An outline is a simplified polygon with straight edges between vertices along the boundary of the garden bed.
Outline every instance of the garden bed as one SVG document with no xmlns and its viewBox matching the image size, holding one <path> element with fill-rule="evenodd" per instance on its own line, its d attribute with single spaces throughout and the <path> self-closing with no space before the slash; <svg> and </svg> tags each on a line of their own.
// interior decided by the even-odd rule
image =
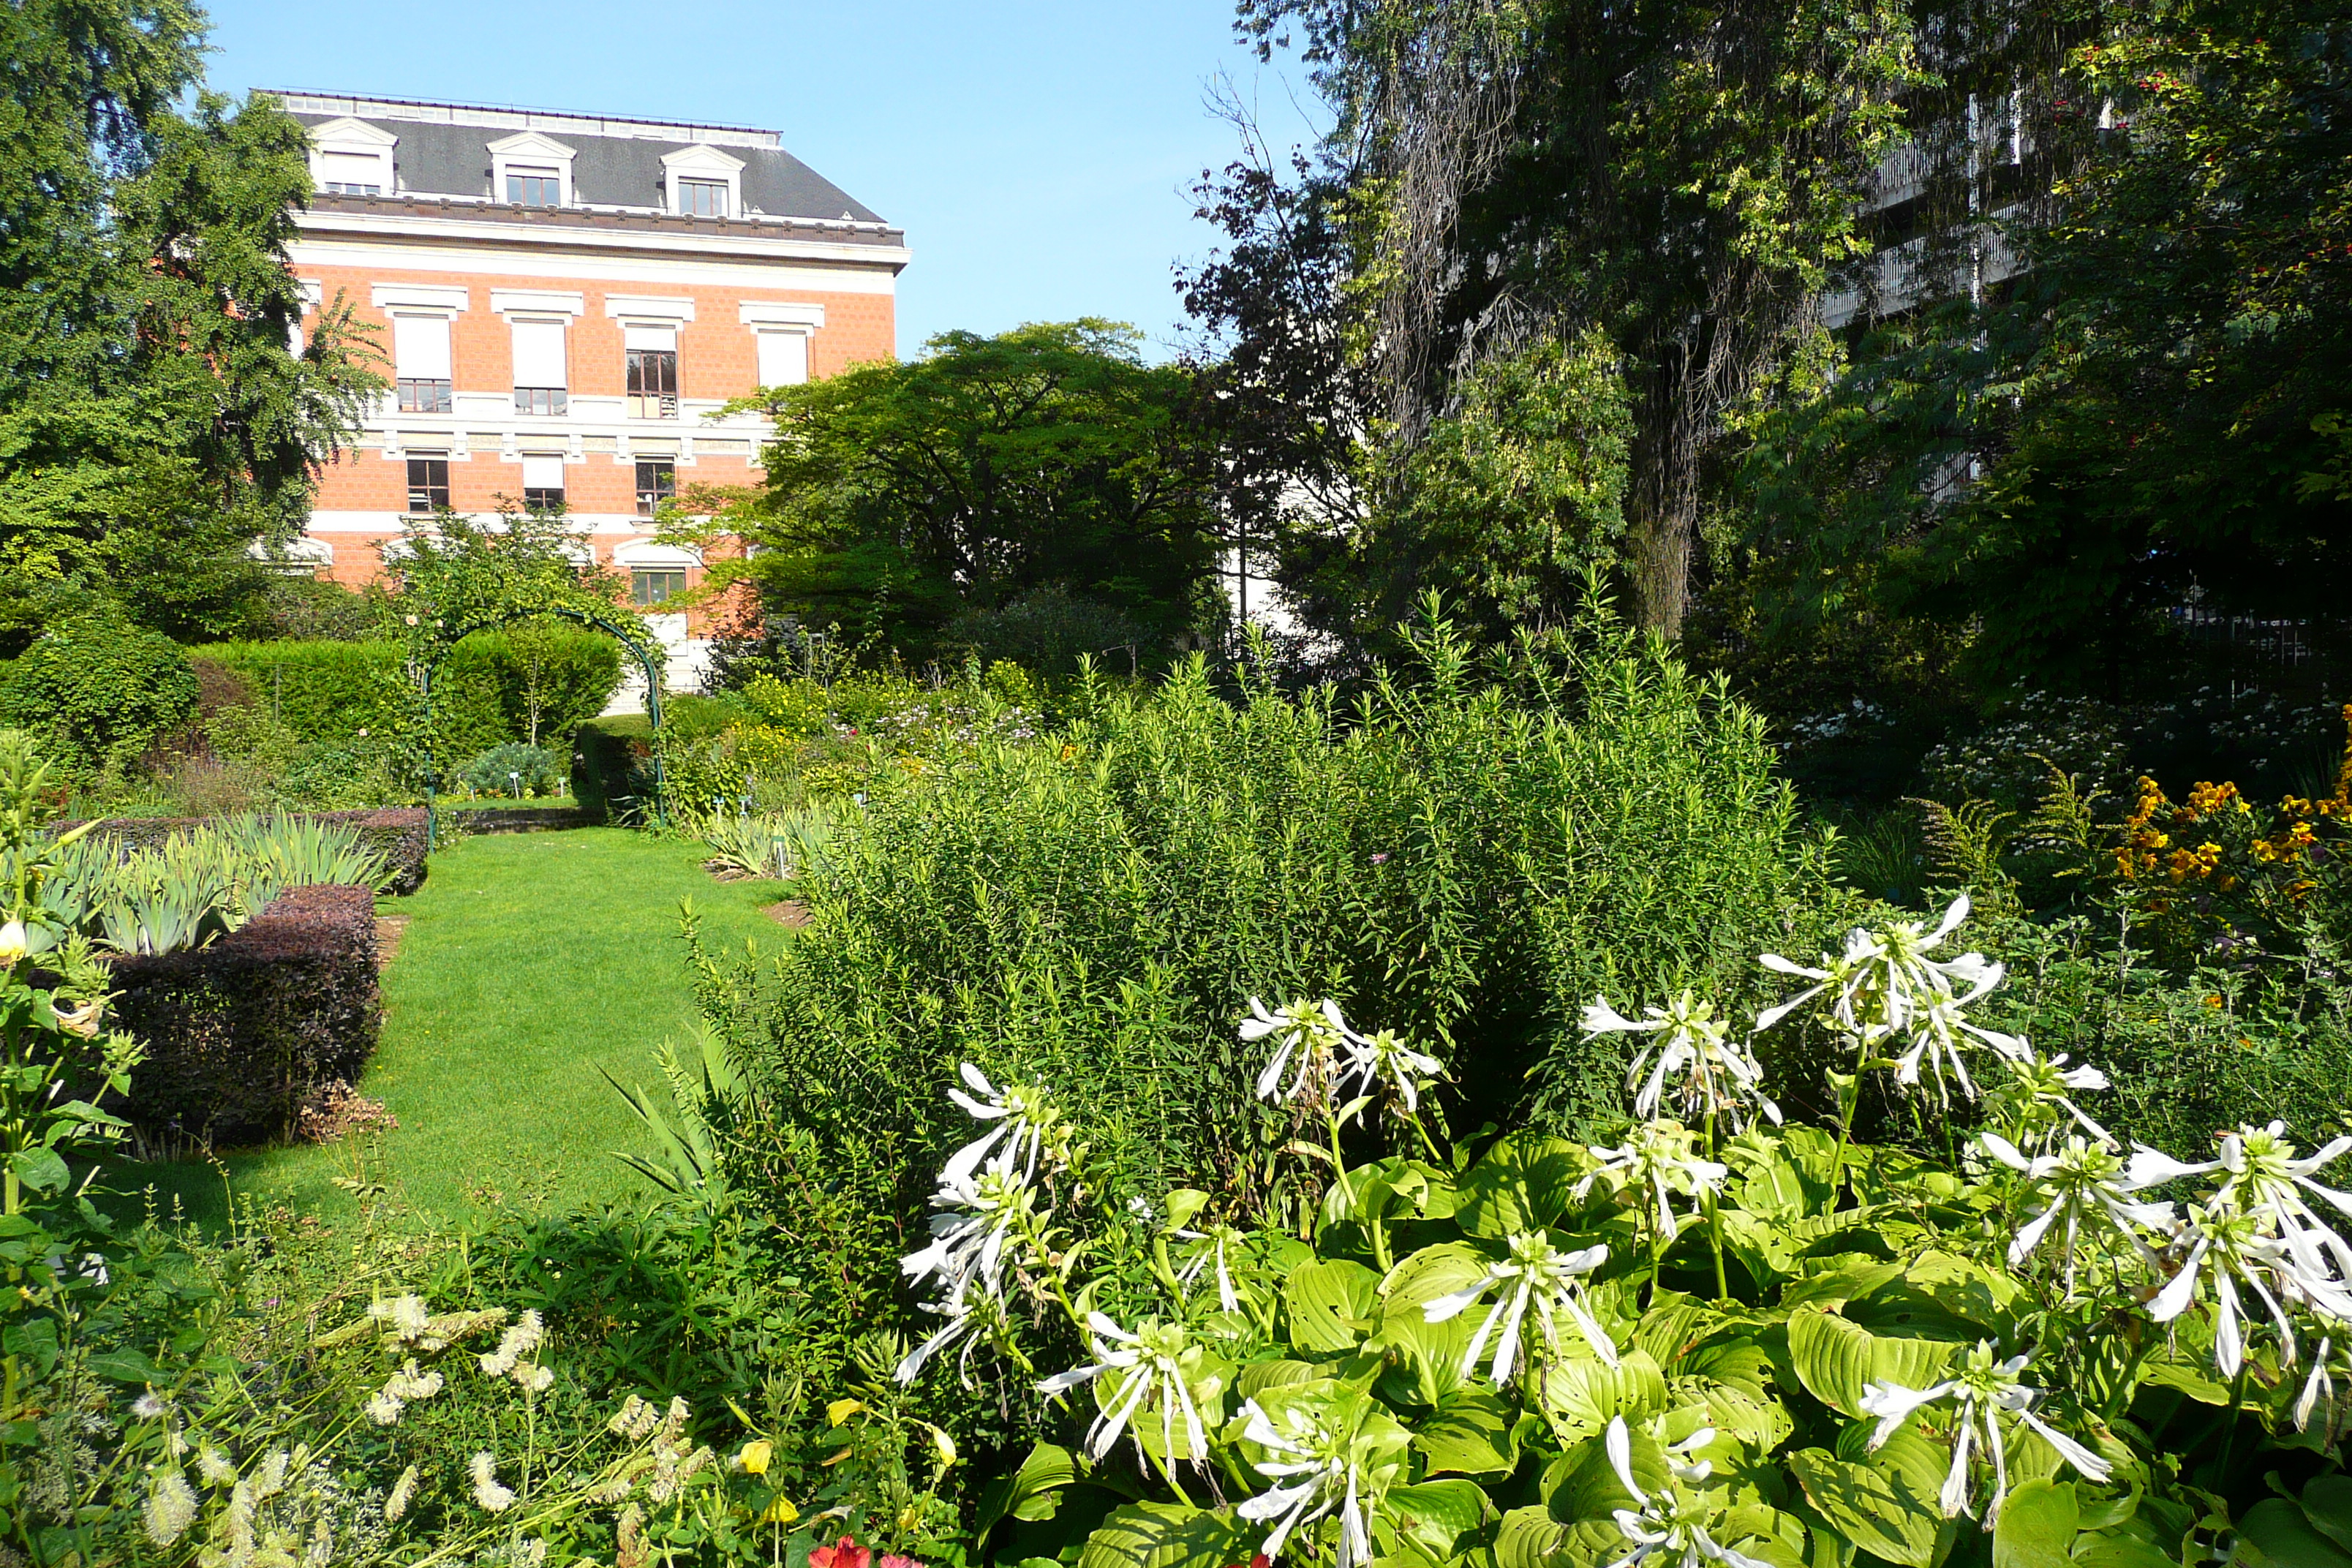
<svg viewBox="0 0 2352 1568">
<path fill-rule="evenodd" d="M 362 847 L 383 855 L 391 877 L 383 891 L 403 896 L 415 892 L 426 875 L 427 815 L 423 807 L 385 808 L 288 814 L 301 820 L 344 826 L 355 832 Z M 115 838 L 127 849 L 157 847 L 176 833 L 190 832 L 207 824 L 209 817 L 123 817 L 101 819 L 93 826 L 92 835 Z M 78 825 L 65 822 L 58 829 L 64 832 Z"/>
<path fill-rule="evenodd" d="M 463 805 L 445 808 L 449 814 L 446 819 L 467 834 L 503 834 L 568 830 L 602 825 L 602 814 L 576 805 Z"/>
</svg>

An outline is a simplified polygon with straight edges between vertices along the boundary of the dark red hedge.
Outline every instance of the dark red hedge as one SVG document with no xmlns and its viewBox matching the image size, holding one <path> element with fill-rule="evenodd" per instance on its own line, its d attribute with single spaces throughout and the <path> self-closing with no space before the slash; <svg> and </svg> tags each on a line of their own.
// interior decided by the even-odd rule
<svg viewBox="0 0 2352 1568">
<path fill-rule="evenodd" d="M 384 891 L 403 897 L 418 889 L 426 871 L 426 813 L 423 807 L 385 808 L 290 814 L 304 819 L 349 826 L 354 830 L 363 845 L 383 855 L 393 876 Z M 112 836 L 129 848 L 156 847 L 175 832 L 194 829 L 212 819 L 197 817 L 105 818 L 92 829 L 94 836 Z"/>
<path fill-rule="evenodd" d="M 147 1058 L 133 1071 L 130 1096 L 117 1110 L 152 1144 L 232 1145 L 280 1138 L 291 1131 L 303 1100 L 330 1080 L 356 1081 L 377 1043 L 381 1022 L 373 893 L 359 887 L 315 886 L 289 889 L 245 926 L 199 951 L 111 960 L 116 991 L 111 1021 L 144 1044 Z"/>
</svg>

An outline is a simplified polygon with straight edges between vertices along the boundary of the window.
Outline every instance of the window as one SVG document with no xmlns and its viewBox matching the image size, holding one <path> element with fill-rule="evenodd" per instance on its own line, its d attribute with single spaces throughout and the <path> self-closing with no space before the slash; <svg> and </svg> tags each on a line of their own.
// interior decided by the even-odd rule
<svg viewBox="0 0 2352 1568">
<path fill-rule="evenodd" d="M 408 511 L 419 513 L 448 509 L 450 505 L 448 459 L 443 455 L 411 456 L 407 460 Z"/>
<path fill-rule="evenodd" d="M 635 463 L 636 509 L 639 516 L 656 516 L 660 503 L 675 496 L 675 465 L 671 459 L 638 459 Z"/>
<path fill-rule="evenodd" d="M 562 179 L 559 171 L 552 168 L 509 165 L 506 177 L 506 197 L 509 203 L 535 206 L 552 206 L 562 205 Z"/>
<path fill-rule="evenodd" d="M 728 216 L 728 184 L 720 181 L 686 179 L 678 182 L 676 208 L 682 215 L 709 217 L 724 217 Z"/>
<path fill-rule="evenodd" d="M 558 416 L 566 412 L 568 405 L 564 322 L 548 320 L 514 320 L 512 323 L 514 406 L 517 412 Z"/>
<path fill-rule="evenodd" d="M 677 416 L 678 377 L 675 327 L 628 325 L 625 326 L 626 413 L 632 418 L 674 418 Z"/>
<path fill-rule="evenodd" d="M 376 184 L 342 181 L 326 181 L 320 185 L 322 194 L 372 196 L 377 196 L 383 194 L 381 185 Z"/>
<path fill-rule="evenodd" d="M 656 568 L 632 569 L 632 603 L 639 608 L 660 605 L 683 593 L 686 586 L 686 572 L 682 569 Z"/>
<path fill-rule="evenodd" d="M 525 455 L 521 459 L 524 503 L 528 508 L 548 510 L 563 508 L 565 501 L 564 461 L 561 455 Z"/>
<path fill-rule="evenodd" d="M 759 384 L 762 386 L 803 384 L 808 379 L 808 335 L 803 332 L 773 331 L 764 331 L 756 334 Z"/>
<path fill-rule="evenodd" d="M 401 411 L 415 413 L 448 413 L 452 411 L 450 325 L 446 316 L 397 314 L 393 317 L 395 376 Z"/>
</svg>

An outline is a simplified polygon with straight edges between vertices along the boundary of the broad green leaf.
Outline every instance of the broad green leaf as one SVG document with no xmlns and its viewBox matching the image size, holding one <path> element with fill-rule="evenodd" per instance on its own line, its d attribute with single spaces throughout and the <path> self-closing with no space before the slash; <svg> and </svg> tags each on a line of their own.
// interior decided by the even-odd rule
<svg viewBox="0 0 2352 1568">
<path fill-rule="evenodd" d="M 2140 1370 L 2140 1384 L 2171 1388 L 2200 1403 L 2218 1406 L 2228 1404 L 2229 1393 L 2227 1386 L 2206 1376 L 2196 1368 L 2171 1362 L 2151 1360 Z"/>
<path fill-rule="evenodd" d="M 1554 1568 L 1555 1555 L 1562 1537 L 1563 1528 L 1543 1507 L 1527 1507 L 1507 1510 L 1500 1521 L 1494 1548 L 1497 1568 Z"/>
<path fill-rule="evenodd" d="M 2306 1484 L 2300 1497 L 2301 1507 L 2312 1525 L 2340 1546 L 2352 1550 L 2352 1479 L 2339 1474 L 2321 1476 Z"/>
<path fill-rule="evenodd" d="M 1069 1451 L 1051 1443 L 1036 1443 L 1016 1471 L 994 1479 L 983 1493 L 977 1509 L 976 1528 L 982 1537 L 1001 1520 L 1008 1516 L 1034 1521 L 1050 1517 L 1055 1499 L 1050 1494 L 1077 1479 L 1076 1465 Z"/>
<path fill-rule="evenodd" d="M 1290 1342 L 1298 1349 L 1321 1352 L 1352 1350 L 1371 1328 L 1378 1310 L 1379 1275 L 1362 1265 L 1343 1259 L 1304 1263 L 1292 1270 L 1284 1284 L 1284 1296 L 1290 1320 Z"/>
<path fill-rule="evenodd" d="M 1727 1433 L 1758 1451 L 1768 1453 L 1777 1448 L 1794 1430 L 1794 1421 L 1778 1399 L 1754 1395 L 1743 1388 L 1701 1377 L 1679 1377 L 1669 1381 L 1669 1399 L 1676 1405 L 1694 1405 L 1705 1411 L 1706 1424 Z"/>
<path fill-rule="evenodd" d="M 2078 1529 L 2079 1507 L 2073 1484 L 2032 1479 L 2013 1487 L 2003 1503 L 1992 1539 L 1992 1568 L 2067 1568 Z"/>
<path fill-rule="evenodd" d="M 1719 1316 L 1710 1306 L 1679 1291 L 1662 1290 L 1655 1292 L 1649 1307 L 1643 1311 L 1633 1336 L 1633 1345 L 1648 1352 L 1663 1370 L 1673 1371 L 1687 1349 L 1705 1338 L 1709 1327 Z"/>
<path fill-rule="evenodd" d="M 1578 1147 L 1563 1140 L 1522 1131 L 1502 1138 L 1457 1184 L 1460 1196 L 1454 1216 L 1469 1235 L 1501 1238 L 1515 1232 L 1541 1229 L 1556 1222 L 1568 1207 L 1570 1189 L 1580 1173 Z"/>
<path fill-rule="evenodd" d="M 1614 1531 L 1613 1510 L 1636 1506 L 1607 1457 L 1603 1442 L 1590 1441 L 1575 1445 L 1547 1468 L 1542 1482 L 1549 1515 L 1559 1521 L 1598 1521 Z M 1648 1493 L 1669 1490 L 1673 1483 L 1664 1457 L 1654 1440 L 1639 1424 L 1629 1422 L 1629 1461 L 1636 1482 Z"/>
<path fill-rule="evenodd" d="M 1444 1479 L 1392 1489 L 1382 1500 L 1381 1512 L 1395 1521 L 1400 1531 L 1442 1561 L 1454 1557 L 1459 1538 L 1480 1526 L 1494 1511 L 1483 1489 L 1467 1479 Z"/>
<path fill-rule="evenodd" d="M 1785 1310 L 1811 1304 L 1833 1310 L 1903 1275 L 1902 1265 L 1858 1258 L 1843 1260 L 1790 1282 L 1783 1288 L 1780 1302 Z"/>
<path fill-rule="evenodd" d="M 1763 1347 L 1748 1338 L 1726 1336 L 1699 1346 L 1682 1358 L 1674 1371 L 1733 1387 L 1759 1400 L 1772 1396 L 1772 1358 Z"/>
<path fill-rule="evenodd" d="M 1406 1403 L 1436 1405 L 1463 1384 L 1462 1359 L 1486 1308 L 1480 1303 L 1442 1323 L 1428 1323 L 1423 1310 L 1430 1301 L 1471 1285 L 1484 1275 L 1488 1259 L 1460 1244 L 1446 1244 L 1420 1250 L 1397 1265 L 1381 1285 L 1380 1325 L 1366 1348 L 1369 1352 L 1394 1352 L 1395 1374 L 1403 1380 L 1398 1393 Z"/>
<path fill-rule="evenodd" d="M 1117 1508 L 1088 1538 L 1078 1555 L 1076 1568 L 1220 1568 L 1237 1562 L 1245 1563 L 1256 1550 L 1261 1535 L 1226 1513 L 1210 1512 L 1170 1503 L 1145 1502 Z"/>
<path fill-rule="evenodd" d="M 37 1146 L 21 1149 L 13 1153 L 11 1163 L 18 1179 L 28 1190 L 43 1193 L 62 1191 L 70 1182 L 70 1173 L 65 1161 L 54 1150 Z"/>
<path fill-rule="evenodd" d="M 1881 1335 L 1974 1341 L 2000 1335 L 2011 1323 L 2011 1309 L 2021 1289 L 2014 1281 L 1952 1254 L 1930 1249 L 1902 1270 L 1899 1275 L 1856 1294 L 1842 1310 L 1844 1316 Z"/>
<path fill-rule="evenodd" d="M 1933 1488 L 1923 1491 L 1902 1468 L 1883 1468 L 1841 1460 L 1822 1448 L 1807 1448 L 1789 1455 L 1788 1465 L 1811 1504 L 1828 1524 L 1857 1547 L 1904 1568 L 1929 1568 L 1943 1522 Z"/>
<path fill-rule="evenodd" d="M 2118 1531 L 2086 1531 L 2076 1538 L 2069 1568 L 2179 1568 L 2175 1560 L 2162 1550 L 2142 1538 Z"/>
<path fill-rule="evenodd" d="M 2237 1521 L 2241 1538 L 2256 1547 L 2265 1559 L 2282 1568 L 2352 1568 L 2352 1554 L 2320 1532 L 2301 1508 L 2286 1499 L 2273 1497 L 2256 1503 Z"/>
<path fill-rule="evenodd" d="M 1837 1315 L 1807 1309 L 1792 1314 L 1788 1325 L 1791 1363 L 1804 1386 L 1825 1404 L 1852 1418 L 1863 1416 L 1860 1402 L 1869 1384 L 1878 1382 L 1920 1390 L 1938 1381 L 1960 1347 L 1956 1342 L 1877 1336 Z"/>
<path fill-rule="evenodd" d="M 165 1381 L 164 1374 L 152 1363 L 142 1352 L 133 1348 L 122 1347 L 93 1352 L 87 1360 L 87 1368 L 96 1375 L 115 1382 L 136 1384 L 150 1384 Z"/>
<path fill-rule="evenodd" d="M 1517 1451 L 1509 1408 L 1499 1395 L 1481 1388 L 1464 1387 L 1440 1402 L 1433 1415 L 1418 1425 L 1412 1444 L 1423 1456 L 1430 1474 L 1455 1473 L 1471 1476 L 1507 1474 L 1517 1464 Z"/>
<path fill-rule="evenodd" d="M 1545 1367 L 1541 1384 L 1541 1402 L 1564 1443 L 1601 1434 L 1613 1416 L 1623 1415 L 1631 1422 L 1667 1405 L 1667 1385 L 1654 1361 L 1643 1351 L 1626 1352 L 1613 1370 L 1594 1358 L 1552 1363 Z"/>
<path fill-rule="evenodd" d="M 1785 1568 L 1806 1568 L 1807 1531 L 1802 1521 L 1792 1515 L 1757 1502 L 1730 1508 L 1717 1520 L 1713 1532 L 1719 1542 L 1748 1556 Z"/>
<path fill-rule="evenodd" d="M 1235 1393 L 1244 1399 L 1254 1398 L 1266 1390 L 1313 1380 L 1324 1374 L 1324 1368 L 1290 1359 L 1278 1359 L 1254 1363 L 1242 1368 L 1234 1379 Z"/>
</svg>

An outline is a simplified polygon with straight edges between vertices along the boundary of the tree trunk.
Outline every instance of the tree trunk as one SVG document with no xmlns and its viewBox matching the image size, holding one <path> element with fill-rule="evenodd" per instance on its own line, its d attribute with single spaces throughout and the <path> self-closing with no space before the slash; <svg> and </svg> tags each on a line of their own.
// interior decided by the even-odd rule
<svg viewBox="0 0 2352 1568">
<path fill-rule="evenodd" d="M 1699 503 L 1699 421 L 1693 416 L 1694 394 L 1680 345 L 1668 344 L 1638 388 L 1626 506 L 1628 554 L 1638 624 L 1672 640 L 1679 639 L 1686 609 Z"/>
</svg>

